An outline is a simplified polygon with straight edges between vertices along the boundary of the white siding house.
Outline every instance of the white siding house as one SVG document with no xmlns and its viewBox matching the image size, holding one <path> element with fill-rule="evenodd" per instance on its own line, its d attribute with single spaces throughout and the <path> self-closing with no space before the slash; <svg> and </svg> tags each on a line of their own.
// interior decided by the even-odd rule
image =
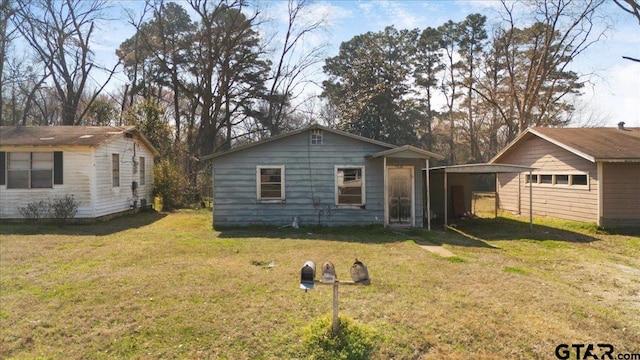
<svg viewBox="0 0 640 360">
<path fill-rule="evenodd" d="M 44 127 L 13 127 L 1 126 L 0 131 L 0 219 L 21 219 L 20 209 L 33 202 L 52 200 L 70 195 L 80 204 L 76 218 L 89 219 L 98 218 L 152 205 L 153 175 L 153 160 L 158 153 L 144 136 L 133 127 L 50 126 Z"/>
</svg>

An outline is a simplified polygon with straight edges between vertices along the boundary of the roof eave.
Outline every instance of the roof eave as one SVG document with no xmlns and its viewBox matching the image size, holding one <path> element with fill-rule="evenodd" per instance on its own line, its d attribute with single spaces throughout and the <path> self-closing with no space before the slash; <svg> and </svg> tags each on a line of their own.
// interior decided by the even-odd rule
<svg viewBox="0 0 640 360">
<path fill-rule="evenodd" d="M 284 138 L 300 134 L 314 129 L 318 129 L 340 135 L 361 141 L 370 143 L 391 149 L 398 146 L 391 144 L 353 134 L 343 131 L 326 127 L 316 124 L 306 127 L 268 138 L 235 148 L 225 151 L 204 156 L 200 160 L 206 161 L 207 160 L 211 160 L 237 152 Z"/>
</svg>

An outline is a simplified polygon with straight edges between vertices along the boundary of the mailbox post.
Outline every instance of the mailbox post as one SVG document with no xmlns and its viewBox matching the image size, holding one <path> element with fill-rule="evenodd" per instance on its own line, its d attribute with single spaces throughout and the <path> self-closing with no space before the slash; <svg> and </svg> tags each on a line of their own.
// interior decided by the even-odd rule
<svg viewBox="0 0 640 360">
<path fill-rule="evenodd" d="M 336 274 L 335 268 L 332 262 L 325 262 L 322 266 L 322 271 L 321 280 L 315 280 L 315 263 L 311 261 L 306 261 L 301 270 L 301 277 L 300 288 L 306 291 L 314 288 L 314 283 L 325 285 L 333 285 L 333 316 L 332 329 L 333 333 L 339 333 L 338 302 L 338 292 L 339 284 L 350 285 L 370 285 L 370 281 L 367 268 L 364 264 L 356 259 L 350 270 L 353 281 L 339 281 Z"/>
</svg>

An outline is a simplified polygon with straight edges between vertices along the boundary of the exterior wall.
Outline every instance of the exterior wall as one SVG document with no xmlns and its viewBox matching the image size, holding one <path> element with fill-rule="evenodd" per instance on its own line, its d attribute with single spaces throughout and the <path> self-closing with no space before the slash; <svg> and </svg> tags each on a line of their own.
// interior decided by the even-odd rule
<svg viewBox="0 0 640 360">
<path fill-rule="evenodd" d="M 255 224 L 268 224 L 281 225 L 292 224 L 293 218 L 297 217 L 300 225 L 328 225 L 371 224 L 384 222 L 384 182 L 383 159 L 366 158 L 367 155 L 387 149 L 381 146 L 338 135 L 327 131 L 323 131 L 323 145 L 310 145 L 310 135 L 307 131 L 301 133 L 232 153 L 213 159 L 213 173 L 214 201 L 213 220 L 214 226 L 231 226 Z M 335 201 L 335 165 L 365 166 L 365 190 L 366 202 L 364 208 L 336 206 Z M 259 165 L 285 166 L 285 201 L 277 203 L 258 203 L 256 191 L 256 168 Z M 418 167 L 415 172 L 416 193 L 421 194 L 420 182 L 422 177 Z M 422 205 L 420 200 L 416 205 L 421 210 L 416 212 L 416 225 L 421 224 Z M 400 165 L 405 163 L 393 162 Z M 412 164 L 418 162 L 411 160 Z"/>
<path fill-rule="evenodd" d="M 95 176 L 95 185 L 92 191 L 95 207 L 94 218 L 129 210 L 135 206 L 139 206 L 144 199 L 148 205 L 152 205 L 153 173 L 153 154 L 137 139 L 123 136 L 115 138 L 95 149 L 93 169 Z M 120 186 L 114 187 L 112 183 L 112 154 L 118 154 L 120 162 Z M 145 165 L 146 171 L 145 184 L 141 186 L 139 165 L 140 157 L 145 157 Z M 137 182 L 137 190 L 135 194 L 132 188 L 133 181 Z M 134 159 L 139 164 L 134 166 Z"/>
<path fill-rule="evenodd" d="M 133 200 L 138 200 L 138 206 L 141 199 L 145 199 L 150 206 L 152 204 L 153 174 L 153 153 L 136 140 L 136 162 L 140 156 L 145 157 L 146 178 L 145 185 L 139 185 L 137 192 L 137 198 L 132 195 L 131 183 L 135 180 L 139 183 L 140 170 L 132 174 L 133 165 L 132 160 L 134 139 L 122 136 L 97 148 L 83 146 L 67 147 L 0 147 L 0 151 L 11 152 L 44 152 L 63 151 L 63 184 L 54 184 L 53 188 L 39 189 L 7 189 L 7 185 L 0 185 L 0 219 L 22 219 L 19 208 L 33 202 L 72 195 L 79 204 L 78 212 L 75 218 L 94 218 L 130 210 Z M 111 153 L 120 153 L 120 188 L 111 187 Z"/>
<path fill-rule="evenodd" d="M 603 163 L 602 166 L 602 211 L 600 219 L 600 225 L 605 226 L 640 226 L 640 163 Z"/>
<path fill-rule="evenodd" d="M 580 187 L 572 187 L 567 185 L 533 184 L 533 214 L 537 216 L 546 216 L 569 220 L 592 222 L 598 222 L 598 177 L 596 164 L 535 136 L 524 141 L 515 149 L 501 159 L 501 163 L 527 166 L 535 168 L 533 174 L 561 174 L 584 173 L 588 174 L 588 186 Z M 499 174 L 498 179 L 499 205 L 501 209 L 523 214 L 529 214 L 529 186 L 526 182 L 527 173 L 519 174 Z"/>
<path fill-rule="evenodd" d="M 11 152 L 44 152 L 63 151 L 63 184 L 54 184 L 53 188 L 35 189 L 7 189 L 7 185 L 0 185 L 0 219 L 18 219 L 23 218 L 18 209 L 26 206 L 30 203 L 42 200 L 46 201 L 70 195 L 79 203 L 77 218 L 83 218 L 92 217 L 91 185 L 92 179 L 92 148 L 86 147 L 58 147 L 54 148 L 46 147 L 10 147 L 1 147 L 0 151 Z"/>
</svg>

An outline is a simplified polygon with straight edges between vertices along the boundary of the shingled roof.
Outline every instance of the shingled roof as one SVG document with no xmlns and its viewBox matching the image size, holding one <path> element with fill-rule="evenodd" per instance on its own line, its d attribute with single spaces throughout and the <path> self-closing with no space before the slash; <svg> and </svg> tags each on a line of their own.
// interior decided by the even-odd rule
<svg viewBox="0 0 640 360">
<path fill-rule="evenodd" d="M 133 126 L 126 126 L 122 127 L 116 126 L 38 126 L 34 127 L 28 126 L 0 126 L 0 145 L 7 146 L 93 146 L 98 146 L 118 136 L 129 133 L 138 137 L 157 155 L 157 151 L 148 140 Z"/>
<path fill-rule="evenodd" d="M 534 127 L 526 130 L 501 152 L 496 155 L 490 162 L 494 162 L 509 152 L 514 145 L 533 136 L 537 136 L 565 149 L 592 162 L 611 162 L 628 161 L 633 162 L 640 161 L 640 128 L 554 128 Z"/>
</svg>

